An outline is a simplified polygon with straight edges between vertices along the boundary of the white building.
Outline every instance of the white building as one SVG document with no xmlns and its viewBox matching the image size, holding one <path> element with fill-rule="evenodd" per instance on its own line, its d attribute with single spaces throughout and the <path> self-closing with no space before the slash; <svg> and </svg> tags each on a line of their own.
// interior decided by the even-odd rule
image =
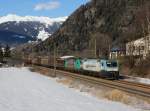
<svg viewBox="0 0 150 111">
<path fill-rule="evenodd" d="M 138 39 L 134 41 L 128 42 L 126 45 L 126 54 L 127 56 L 131 55 L 136 56 L 141 56 L 146 57 L 150 52 L 150 36 L 146 36 L 148 37 L 145 37 Z"/>
<path fill-rule="evenodd" d="M 121 57 L 125 56 L 125 52 L 126 54 L 125 49 L 117 47 L 113 47 L 110 51 L 109 56 L 110 59 L 117 59 Z"/>
</svg>

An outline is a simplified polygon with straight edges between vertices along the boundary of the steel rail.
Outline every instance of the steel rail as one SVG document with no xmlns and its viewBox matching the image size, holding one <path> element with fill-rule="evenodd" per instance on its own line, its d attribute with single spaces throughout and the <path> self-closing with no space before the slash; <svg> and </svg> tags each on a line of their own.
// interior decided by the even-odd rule
<svg viewBox="0 0 150 111">
<path fill-rule="evenodd" d="M 134 82 L 125 80 L 118 80 L 120 81 L 116 81 L 118 82 L 130 85 L 133 85 L 139 87 L 150 89 L 150 85 L 148 84 L 140 83 L 136 82 L 132 81 Z"/>
<path fill-rule="evenodd" d="M 112 81 L 110 80 L 99 78 L 94 77 L 85 75 L 83 74 L 75 73 L 63 70 L 57 69 L 56 70 L 56 75 L 62 75 L 67 76 L 72 78 L 81 80 L 87 82 L 94 84 L 106 86 L 107 87 L 116 89 L 121 90 L 125 92 L 132 93 L 130 94 L 135 94 L 143 97 L 150 98 L 150 88 L 149 88 L 150 86 L 146 84 L 146 85 L 138 83 L 133 82 L 117 80 L 112 80 Z M 49 69 L 54 70 L 52 67 L 41 65 L 35 65 L 37 66 L 44 67 Z"/>
<path fill-rule="evenodd" d="M 102 85 L 110 88 L 114 88 L 120 90 L 130 93 L 135 94 L 146 97 L 149 97 L 150 99 L 150 89 L 144 88 L 140 86 L 137 85 L 136 86 L 134 82 L 132 85 L 130 81 L 130 85 L 125 83 L 126 82 L 121 83 L 123 82 L 113 81 L 107 80 L 99 78 L 92 77 L 83 75 L 81 75 L 74 73 L 64 71 L 60 70 L 56 70 L 56 74 L 60 74 L 66 76 L 76 79 L 82 80 L 87 82 L 92 83 L 99 85 Z"/>
</svg>

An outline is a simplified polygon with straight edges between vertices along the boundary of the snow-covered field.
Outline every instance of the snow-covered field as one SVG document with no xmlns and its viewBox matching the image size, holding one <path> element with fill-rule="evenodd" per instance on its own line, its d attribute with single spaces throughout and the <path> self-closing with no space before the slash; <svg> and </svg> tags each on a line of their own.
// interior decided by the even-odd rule
<svg viewBox="0 0 150 111">
<path fill-rule="evenodd" d="M 56 82 L 56 80 L 54 79 L 43 76 L 37 73 L 31 72 L 26 68 L 0 68 L 0 111 L 142 111 L 142 110 L 134 108 L 118 102 L 114 102 L 103 99 L 99 100 L 93 97 L 86 95 L 82 94 L 84 93 L 77 92 L 73 89 L 68 88 Z"/>
</svg>

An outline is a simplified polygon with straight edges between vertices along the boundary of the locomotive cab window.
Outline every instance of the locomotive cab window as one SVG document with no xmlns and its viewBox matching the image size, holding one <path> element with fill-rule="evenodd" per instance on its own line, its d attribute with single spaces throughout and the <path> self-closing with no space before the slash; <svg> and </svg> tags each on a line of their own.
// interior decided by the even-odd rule
<svg viewBox="0 0 150 111">
<path fill-rule="evenodd" d="M 117 62 L 107 62 L 106 65 L 107 63 L 107 67 L 117 67 Z"/>
</svg>

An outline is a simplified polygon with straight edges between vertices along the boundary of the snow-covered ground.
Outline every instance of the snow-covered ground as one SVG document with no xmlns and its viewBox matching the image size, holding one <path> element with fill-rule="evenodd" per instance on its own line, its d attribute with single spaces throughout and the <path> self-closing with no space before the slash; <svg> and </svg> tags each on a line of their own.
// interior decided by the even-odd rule
<svg viewBox="0 0 150 111">
<path fill-rule="evenodd" d="M 146 78 L 134 77 L 129 76 L 129 78 L 125 80 L 130 81 L 137 82 L 145 84 L 150 84 L 150 79 Z"/>
<path fill-rule="evenodd" d="M 31 72 L 26 68 L 0 68 L 0 111 L 140 111 L 140 109 L 136 109 L 132 107 L 118 102 L 114 102 L 106 100 L 105 99 L 99 100 L 93 97 L 86 95 L 82 94 L 84 93 L 77 92 L 73 89 L 68 88 L 56 82 L 56 80 L 54 79 L 43 76 L 37 73 Z"/>
</svg>

